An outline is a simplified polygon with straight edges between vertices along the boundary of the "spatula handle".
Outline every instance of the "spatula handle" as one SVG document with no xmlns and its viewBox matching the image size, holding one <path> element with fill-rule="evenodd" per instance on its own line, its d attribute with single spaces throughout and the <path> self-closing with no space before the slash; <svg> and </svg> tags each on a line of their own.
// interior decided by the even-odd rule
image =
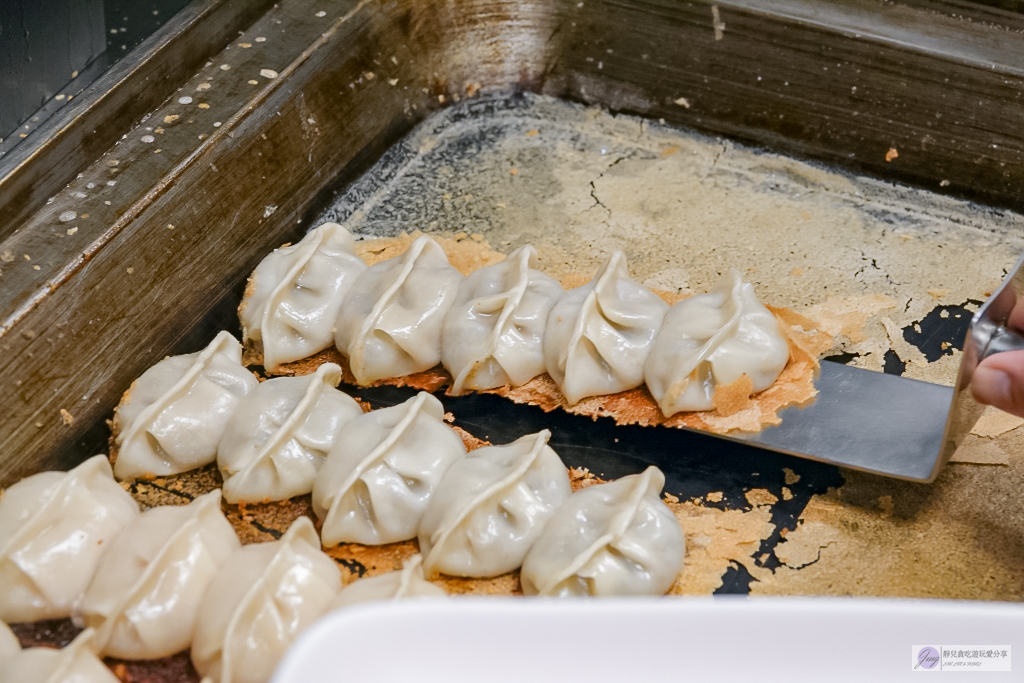
<svg viewBox="0 0 1024 683">
<path fill-rule="evenodd" d="M 974 329 L 973 334 L 981 351 L 978 358 L 979 362 L 985 358 L 994 354 L 1009 351 L 1024 350 L 1024 338 L 1021 334 L 1002 325 L 998 325 L 986 320 L 979 320 Z"/>
</svg>

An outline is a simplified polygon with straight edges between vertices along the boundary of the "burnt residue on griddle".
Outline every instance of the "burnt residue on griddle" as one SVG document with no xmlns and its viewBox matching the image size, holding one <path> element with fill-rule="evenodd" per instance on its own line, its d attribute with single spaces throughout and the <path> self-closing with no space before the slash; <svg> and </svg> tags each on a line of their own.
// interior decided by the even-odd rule
<svg viewBox="0 0 1024 683">
<path fill-rule="evenodd" d="M 141 495 L 143 487 L 146 487 L 164 492 L 172 496 L 178 497 L 184 501 L 190 502 L 194 501 L 195 497 L 192 493 L 182 490 L 178 490 L 167 487 L 153 481 L 141 480 L 134 480 L 128 487 L 128 492 L 134 496 Z"/>
<path fill-rule="evenodd" d="M 70 619 L 55 619 L 24 623 L 16 623 L 9 625 L 18 638 L 23 648 L 32 647 L 41 647 L 62 648 L 69 644 L 83 629 L 76 627 Z"/>
<path fill-rule="evenodd" d="M 902 375 L 906 368 L 906 363 L 899 356 L 895 350 L 890 349 L 885 352 L 883 359 L 883 372 L 887 374 Z"/>
<path fill-rule="evenodd" d="M 722 576 L 722 585 L 713 592 L 717 595 L 722 594 L 746 594 L 750 592 L 750 584 L 755 580 L 751 575 L 745 566 L 735 561 L 730 561 L 729 566 Z"/>
<path fill-rule="evenodd" d="M 774 571 L 782 564 L 773 552 L 786 534 L 796 529 L 807 504 L 815 494 L 825 494 L 831 488 L 838 488 L 843 482 L 841 471 L 836 467 L 794 458 L 790 458 L 793 462 L 784 468 L 765 468 L 759 474 L 757 488 L 764 488 L 780 499 L 771 505 L 771 521 L 775 528 L 771 535 L 762 541 L 758 550 L 752 555 L 756 565 Z M 789 496 L 782 495 L 783 489 L 789 490 Z M 749 592 L 749 581 L 746 590 L 732 592 Z M 743 574 L 750 575 L 744 567 Z M 723 577 L 723 589 L 726 584 Z"/>
<path fill-rule="evenodd" d="M 852 352 L 842 352 L 837 354 L 824 357 L 822 360 L 839 363 L 845 365 L 846 365 L 862 355 L 860 353 Z"/>
<path fill-rule="evenodd" d="M 921 351 L 928 362 L 934 362 L 946 355 L 952 355 L 953 350 L 962 350 L 964 341 L 973 313 L 968 307 L 982 305 L 980 301 L 969 299 L 962 304 L 937 306 L 921 319 L 902 328 L 903 339 Z M 906 371 L 906 361 L 900 357 L 894 349 L 888 349 L 883 356 L 883 370 L 886 374 L 901 375 Z M 847 365 L 862 354 L 853 352 L 842 352 L 822 359 Z"/>
<path fill-rule="evenodd" d="M 944 355 L 952 355 L 953 349 L 962 350 L 965 337 L 971 320 L 974 314 L 967 306 L 980 306 L 983 302 L 970 299 L 961 304 L 937 306 L 922 319 L 904 328 L 903 336 L 906 341 L 920 350 L 928 362 L 935 362 Z"/>
<path fill-rule="evenodd" d="M 886 295 L 894 305 L 884 309 L 898 330 L 919 317 L 922 336 L 932 329 L 926 314 L 936 303 L 963 301 L 988 287 L 989 278 L 1019 254 L 1021 219 L 1014 214 L 998 215 L 939 196 L 829 171 L 724 141 L 623 116 L 610 116 L 526 94 L 503 101 L 474 98 L 431 116 L 352 185 L 337 188 L 330 209 L 304 215 L 303 226 L 332 220 L 346 224 L 359 237 L 394 236 L 403 231 L 476 233 L 494 249 L 506 253 L 529 242 L 540 250 L 543 270 L 556 277 L 593 273 L 613 249 L 626 249 L 634 278 L 648 286 L 673 291 L 705 292 L 728 267 L 737 267 L 772 304 L 802 310 L 833 297 Z M 518 405 L 487 395 L 452 398 L 438 395 L 460 428 L 499 444 L 548 426 L 554 433 L 552 445 L 570 467 L 585 467 L 601 478 L 632 474 L 653 463 L 666 471 L 666 491 L 706 508 L 747 511 L 777 527 L 743 565 L 726 570 L 719 592 L 747 592 L 754 575 L 764 582 L 769 571 L 790 582 L 793 567 L 781 565 L 774 554 L 803 517 L 814 518 L 807 502 L 850 479 L 837 468 L 773 454 L 709 436 L 658 427 L 618 427 L 606 419 L 590 419 Z M 852 345 L 829 360 L 930 379 L 938 372 L 917 365 L 923 359 L 896 338 L 900 350 L 886 353 L 886 331 L 873 324 L 858 358 Z M 342 387 L 376 407 L 394 405 L 414 395 L 410 389 Z M 941 352 L 944 341 L 958 348 L 958 334 L 945 332 L 931 343 Z M 927 299 L 932 288 L 942 286 L 956 299 Z M 779 499 L 765 507 L 763 495 L 744 496 L 760 488 Z M 819 578 L 810 592 L 830 592 Z M 792 592 L 809 592 L 804 585 L 788 584 Z M 959 258 L 964 249 L 973 249 L 970 261 Z"/>
<path fill-rule="evenodd" d="M 113 658 L 105 658 L 104 661 L 120 680 L 135 683 L 198 683 L 201 679 L 192 664 L 189 652 L 185 651 L 162 659 L 141 661 L 129 661 Z M 83 630 L 74 625 L 71 619 L 59 619 L 24 623 L 11 624 L 11 628 L 24 648 L 34 647 L 63 648 L 72 642 Z"/>
<path fill-rule="evenodd" d="M 683 500 L 701 500 L 701 506 L 749 511 L 754 507 L 745 497 L 751 489 L 765 489 L 780 500 L 771 506 L 771 522 L 776 526 L 772 536 L 763 541 L 755 557 L 769 555 L 763 566 L 773 569 L 779 565 L 771 551 L 782 538 L 783 530 L 792 531 L 810 498 L 844 483 L 838 467 L 780 454 L 695 431 L 633 425 L 618 425 L 610 418 L 593 419 L 558 410 L 548 413 L 535 406 L 511 403 L 505 398 L 489 394 L 472 394 L 453 398 L 440 393 L 435 395 L 455 417 L 454 424 L 477 437 L 498 444 L 508 443 L 522 436 L 547 428 L 553 432 L 550 444 L 568 467 L 586 468 L 602 479 L 613 479 L 643 471 L 648 465 L 657 465 L 666 475 L 665 491 Z M 409 387 L 361 387 L 345 385 L 340 388 L 376 408 L 395 406 L 417 393 Z M 749 593 L 749 582 L 739 577 L 724 582 L 717 592 Z M 710 501 L 704 499 L 709 491 L 722 491 L 722 500 Z"/>
<path fill-rule="evenodd" d="M 333 557 L 333 559 L 338 563 L 345 567 L 349 571 L 355 573 L 361 579 L 368 571 L 366 566 L 361 562 L 354 559 Z"/>
<path fill-rule="evenodd" d="M 270 528 L 260 523 L 258 520 L 252 519 L 249 523 L 260 532 L 271 535 L 275 540 L 279 540 L 283 536 L 282 532 L 276 529 Z"/>
<path fill-rule="evenodd" d="M 920 320 L 912 323 L 902 329 L 902 335 L 904 340 L 918 349 L 929 363 L 937 361 L 944 355 L 952 355 L 954 350 L 961 351 L 973 313 L 968 307 L 982 305 L 980 301 L 969 299 L 960 305 L 942 305 L 934 308 Z M 903 375 L 906 369 L 906 363 L 893 348 L 885 352 L 883 359 L 883 370 L 886 374 Z M 847 363 L 857 354 L 845 353 L 827 359 Z"/>
<path fill-rule="evenodd" d="M 184 651 L 171 656 L 154 660 L 130 661 L 111 658 L 105 658 L 105 662 L 120 680 L 132 683 L 197 683 L 201 680 L 192 663 L 189 651 Z"/>
</svg>

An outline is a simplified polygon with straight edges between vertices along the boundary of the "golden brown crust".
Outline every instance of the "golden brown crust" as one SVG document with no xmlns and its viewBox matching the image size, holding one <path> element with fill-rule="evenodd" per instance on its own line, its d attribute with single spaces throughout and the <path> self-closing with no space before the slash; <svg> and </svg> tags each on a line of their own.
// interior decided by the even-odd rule
<svg viewBox="0 0 1024 683">
<path fill-rule="evenodd" d="M 242 344 L 243 348 L 241 361 L 244 366 L 250 367 L 263 365 L 263 356 L 261 348 L 257 347 L 256 343 L 252 339 L 244 338 Z"/>
<path fill-rule="evenodd" d="M 119 436 L 120 429 L 117 420 L 109 418 L 106 422 L 111 432 L 108 442 L 109 448 L 109 457 L 112 468 L 116 462 L 119 450 L 117 441 Z M 123 394 L 118 404 L 115 408 L 115 417 L 122 406 L 130 400 L 131 394 L 136 384 L 137 378 Z"/>
<path fill-rule="evenodd" d="M 243 313 L 255 291 L 255 271 L 247 280 L 242 299 L 237 310 L 237 314 L 240 320 L 241 320 Z M 245 328 L 243 324 L 243 341 L 248 341 Z"/>
<path fill-rule="evenodd" d="M 234 505 L 222 503 L 225 515 L 244 544 L 272 541 L 279 538 L 299 516 L 308 516 L 319 529 L 321 524 L 312 511 L 311 496 L 307 494 L 280 502 Z M 222 477 L 214 464 L 181 475 L 126 483 L 126 488 L 144 509 L 160 505 L 184 505 L 199 496 L 222 486 Z M 337 561 L 346 584 L 365 576 L 373 576 L 399 569 L 406 560 L 419 551 L 417 540 L 375 546 L 347 543 L 323 550 Z M 451 594 L 486 594 L 521 595 L 518 570 L 493 578 L 479 580 L 441 575 L 434 582 Z M 573 490 L 605 482 L 585 469 L 569 469 L 570 484 Z M 455 426 L 451 427 L 470 451 L 490 444 Z"/>
<path fill-rule="evenodd" d="M 728 417 L 749 408 L 752 403 L 753 383 L 749 376 L 744 373 L 737 380 L 730 384 L 718 386 L 713 396 L 713 401 L 715 412 L 723 417 Z"/>
<path fill-rule="evenodd" d="M 491 249 L 489 244 L 479 235 L 468 235 L 464 232 L 448 236 L 443 234 L 430 235 L 444 250 L 451 265 L 465 275 L 481 268 L 501 262 L 506 256 Z M 415 239 L 425 234 L 418 230 L 410 234 L 404 233 L 396 237 L 376 238 L 355 242 L 355 251 L 369 266 L 400 255 L 405 252 Z"/>
<path fill-rule="evenodd" d="M 334 346 L 304 359 L 290 363 L 284 364 L 274 371 L 265 371 L 270 376 L 301 376 L 314 373 L 321 364 L 328 363 L 336 363 L 342 368 L 342 382 L 346 384 L 357 385 L 356 379 L 352 373 L 346 357 L 341 354 Z M 366 385 L 372 387 L 388 385 L 401 387 L 406 386 L 433 393 L 451 382 L 451 377 L 439 366 L 431 370 L 402 377 L 376 381 Z"/>
<path fill-rule="evenodd" d="M 587 398 L 570 408 L 551 378 L 545 374 L 517 388 L 505 387 L 491 391 L 515 402 L 536 405 L 547 411 L 559 408 L 575 414 L 612 417 L 617 423 L 696 428 L 721 433 L 737 430 L 753 431 L 778 422 L 777 412 L 784 407 L 812 400 L 816 392 L 813 386 L 818 356 L 833 346 L 836 338 L 811 318 L 789 310 L 772 308 L 790 342 L 791 360 L 776 383 L 766 391 L 751 397 L 749 377 L 720 389 L 715 410 L 664 417 L 645 386 L 609 396 Z M 721 584 L 721 575 L 730 562 L 738 562 L 756 572 L 751 554 L 773 530 L 767 505 L 756 505 L 751 512 L 705 508 L 698 502 L 684 502 L 665 496 L 687 534 L 689 558 L 670 592 L 680 594 L 708 594 Z M 316 521 L 309 494 L 285 501 L 259 504 L 223 505 L 225 514 L 244 544 L 276 540 L 301 515 Z M 144 508 L 170 504 L 186 504 L 197 496 L 222 486 L 222 477 L 214 464 L 177 476 L 135 481 L 123 484 Z M 380 546 L 343 544 L 325 551 L 340 564 L 344 583 L 398 569 L 406 559 L 419 551 L 416 540 Z M 453 265 L 465 274 L 504 259 L 481 240 L 458 236 L 438 239 Z M 434 581 L 451 594 L 520 595 L 519 570 L 487 580 L 442 576 Z M 356 384 L 345 358 L 334 347 L 302 360 L 290 363 L 267 375 L 307 375 L 328 361 L 341 365 L 345 383 Z M 357 252 L 370 264 L 398 255 L 419 235 L 357 242 Z M 440 366 L 422 373 L 373 383 L 377 385 L 404 386 L 434 392 L 451 385 L 451 378 Z M 573 490 L 603 482 L 586 470 L 569 470 Z M 168 660 L 180 680 L 194 680 L 185 652 Z M 253 343 L 244 341 L 243 363 L 261 365 L 262 355 Z M 469 450 L 488 444 L 453 426 Z M 562 279 L 563 288 L 585 285 L 590 278 L 571 274 Z M 110 662 L 124 681 L 133 676 L 130 663 Z M 659 290 L 658 294 L 670 305 L 686 296 Z M 117 431 L 112 423 L 111 452 L 115 459 Z"/>
<path fill-rule="evenodd" d="M 111 432 L 108 439 L 109 457 L 111 467 L 115 466 L 118 455 L 118 451 L 117 438 L 119 434 L 119 428 L 117 424 L 113 419 L 108 419 L 106 423 Z M 122 402 L 127 399 L 128 393 L 127 391 L 122 399 Z"/>
<path fill-rule="evenodd" d="M 536 378 L 521 387 L 496 389 L 490 392 L 505 396 L 516 402 L 535 405 L 548 412 L 558 407 L 569 413 L 594 417 L 611 417 L 617 424 L 662 425 L 669 427 L 698 429 L 723 434 L 733 431 L 757 431 L 766 426 L 780 423 L 777 412 L 791 405 L 804 405 L 818 394 L 812 383 L 818 367 L 817 360 L 793 343 L 791 338 L 791 360 L 773 386 L 752 398 L 748 407 L 736 413 L 723 415 L 716 411 L 682 413 L 666 418 L 645 386 L 611 395 L 585 398 L 573 406 L 568 405 L 552 379 L 546 374 Z"/>
<path fill-rule="evenodd" d="M 778 411 L 793 405 L 806 405 L 817 395 L 813 381 L 819 367 L 817 357 L 809 352 L 819 343 L 818 334 L 790 328 L 786 330 L 790 342 L 791 358 L 783 372 L 772 387 L 752 397 L 742 410 L 723 413 L 717 410 L 679 414 L 666 418 L 645 386 L 611 395 L 589 397 L 572 406 L 568 405 L 554 381 L 545 373 L 518 387 L 503 387 L 480 393 L 493 393 L 507 398 L 516 403 L 534 405 L 547 412 L 560 408 L 572 414 L 613 418 L 619 425 L 636 424 L 644 426 L 663 425 L 668 427 L 697 429 L 723 434 L 735 431 L 757 432 L 765 426 L 779 424 Z M 438 366 L 430 370 L 408 376 L 377 381 L 368 386 L 407 386 L 419 390 L 434 392 L 453 383 L 450 376 L 442 367 Z M 343 368 L 343 382 L 356 385 L 345 358 L 333 347 L 306 359 L 280 367 L 279 373 L 296 375 L 311 374 L 324 362 L 337 362 Z"/>
</svg>

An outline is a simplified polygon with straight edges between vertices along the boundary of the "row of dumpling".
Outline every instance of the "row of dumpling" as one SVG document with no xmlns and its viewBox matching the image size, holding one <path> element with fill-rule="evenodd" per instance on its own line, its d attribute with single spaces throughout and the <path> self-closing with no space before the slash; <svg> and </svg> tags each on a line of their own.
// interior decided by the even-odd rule
<svg viewBox="0 0 1024 683">
<path fill-rule="evenodd" d="M 292 642 L 320 616 L 337 608 L 366 600 L 445 594 L 416 574 L 420 563 L 415 557 L 404 570 L 342 588 L 341 571 L 324 551 L 311 520 L 300 516 L 278 541 L 242 546 L 221 509 L 221 492 L 213 491 L 184 506 L 162 506 L 140 513 L 136 502 L 114 480 L 107 460 L 100 454 L 69 472 L 51 472 L 34 475 L 9 488 L 0 502 L 0 576 L 4 590 L 0 597 L 0 680 L 23 683 L 72 681 L 80 683 L 116 680 L 98 658 L 105 655 L 130 660 L 158 659 L 191 648 L 191 660 L 199 673 L 214 683 L 258 683 L 265 681 Z M 6 624 L 69 617 L 85 630 L 65 649 L 34 648 L 22 650 Z"/>
<path fill-rule="evenodd" d="M 223 475 L 225 499 L 232 503 L 280 500 L 311 492 L 313 508 L 322 523 L 323 542 L 328 548 L 345 542 L 375 545 L 419 539 L 426 573 L 480 578 L 498 575 L 519 568 L 545 521 L 569 498 L 570 488 L 565 466 L 547 443 L 551 433 L 546 430 L 503 446 L 487 446 L 468 453 L 460 437 L 445 423 L 442 403 L 424 391 L 400 405 L 364 413 L 355 401 L 336 388 L 341 370 L 334 364 L 322 364 L 312 376 L 275 378 L 262 382 L 233 402 L 215 397 L 229 395 L 202 359 L 217 358 L 219 374 L 232 378 L 244 376 L 238 342 L 223 332 L 208 349 L 195 355 L 167 358 L 134 382 L 114 417 L 119 449 L 114 470 L 118 477 L 169 474 L 216 459 Z M 192 438 L 198 433 L 215 436 L 207 441 Z M 159 388 L 153 379 L 168 374 Z M 158 397 L 145 407 L 133 404 Z"/>
<path fill-rule="evenodd" d="M 0 680 L 24 683 L 74 681 L 78 683 L 116 681 L 98 657 L 109 656 L 132 660 L 158 659 L 191 648 L 191 658 L 198 672 L 215 683 L 258 683 L 266 680 L 292 641 L 321 615 L 339 607 L 368 600 L 445 594 L 422 578 L 417 556 L 402 571 L 358 582 L 343 590 L 338 565 L 321 550 L 320 540 L 310 519 L 301 516 L 278 541 L 242 546 L 220 507 L 220 491 L 213 491 L 184 506 L 161 506 L 141 513 L 135 501 L 115 482 L 107 459 L 100 454 L 69 472 L 48 472 L 31 476 L 9 488 L 0 502 L 0 586 Z M 21 648 L 7 624 L 70 617 L 84 630 L 66 649 Z"/>
<path fill-rule="evenodd" d="M 98 659 L 101 655 L 133 660 L 161 658 L 189 649 L 196 669 L 215 683 L 263 681 L 298 634 L 331 607 L 341 591 L 341 574 L 335 562 L 321 550 L 320 540 L 310 519 L 302 517 L 278 541 L 242 546 L 221 508 L 221 492 L 212 491 L 183 506 L 160 506 L 141 513 L 133 498 L 114 480 L 107 458 L 99 454 L 69 472 L 47 472 L 31 476 L 8 488 L 0 502 L 0 616 L 5 624 L 71 617 L 84 631 L 64 650 L 37 648 L 20 651 L 5 625 L 0 632 L 0 680 L 24 683 L 70 681 L 116 681 Z"/>
<path fill-rule="evenodd" d="M 658 497 L 665 479 L 657 468 L 571 493 L 565 468 L 542 432 L 503 446 L 483 447 L 450 463 L 432 491 L 419 491 L 431 500 L 421 510 L 413 499 L 405 517 L 422 517 L 418 526 L 423 560 L 415 556 L 402 571 L 359 581 L 342 590 L 339 567 L 321 549 L 321 541 L 310 519 L 301 516 L 278 541 L 242 546 L 222 511 L 220 490 L 206 494 L 185 506 L 162 506 L 140 513 L 134 500 L 114 480 L 107 459 L 98 455 L 68 473 L 40 473 L 11 486 L 0 501 L 0 577 L 6 590 L 0 596 L 0 618 L 11 623 L 72 616 L 86 630 L 64 651 L 33 649 L 17 652 L 0 631 L 0 680 L 35 681 L 100 681 L 114 680 L 96 658 L 105 655 L 127 659 L 156 659 L 191 648 L 191 658 L 198 672 L 215 683 L 264 682 L 287 648 L 307 626 L 332 609 L 364 600 L 439 595 L 444 591 L 426 581 L 423 572 L 470 576 L 493 576 L 521 566 L 524 593 L 548 595 L 658 595 L 668 590 L 683 562 L 684 538 L 676 518 Z M 361 533 L 379 510 L 362 511 Z M 324 531 L 337 509 L 332 499 Z M 437 401 L 425 393 L 413 401 Z"/>
<path fill-rule="evenodd" d="M 197 354 L 167 358 L 146 372 L 131 386 L 115 415 L 118 477 L 169 474 L 216 459 L 224 478 L 224 498 L 232 503 L 280 500 L 311 492 L 314 511 L 323 522 L 323 541 L 329 547 L 341 543 L 386 544 L 419 538 L 427 573 L 474 577 L 494 576 L 518 568 L 545 520 L 568 498 L 570 489 L 565 467 L 548 443 L 547 430 L 504 446 L 486 446 L 468 454 L 462 440 L 444 421 L 443 407 L 437 399 L 424 391 L 400 405 L 364 413 L 353 399 L 335 387 L 341 376 L 337 364 L 322 364 L 312 376 L 273 378 L 250 388 L 239 398 L 223 387 L 249 375 L 240 364 L 240 345 L 227 333 L 221 333 L 207 349 Z"/>
<path fill-rule="evenodd" d="M 309 534 L 308 518 L 303 517 L 277 542 L 242 548 L 233 562 L 229 557 L 207 589 L 215 607 L 203 606 L 196 614 L 190 658 L 205 683 L 266 683 L 290 645 L 322 615 L 359 602 L 447 596 L 443 590 L 423 578 L 418 554 L 407 560 L 401 570 L 357 581 L 338 591 L 334 575 L 338 570 L 306 545 Z M 96 629 L 86 628 L 65 648 L 35 647 L 22 649 L 18 638 L 7 624 L 0 620 L 0 681 L 23 683 L 121 683 L 101 659 L 104 654 Z M 255 575 L 259 586 L 242 594 L 237 582 Z M 246 568 L 239 560 L 257 563 Z M 249 548 L 258 548 L 260 552 L 249 552 Z M 202 621 L 212 617 L 212 624 Z"/>
<path fill-rule="evenodd" d="M 443 409 L 435 397 L 422 392 L 405 403 L 357 417 L 342 433 L 316 478 L 312 498 L 314 511 L 322 523 L 322 542 L 328 548 L 345 542 L 375 545 L 418 539 L 426 577 L 441 575 L 488 579 L 522 567 L 522 584 L 526 594 L 561 595 L 660 595 L 669 589 L 681 565 L 684 551 L 683 533 L 673 514 L 659 499 L 665 476 L 657 469 L 572 493 L 565 464 L 548 444 L 550 433 L 546 429 L 504 445 L 484 446 L 467 453 L 462 441 L 443 421 Z"/>
<path fill-rule="evenodd" d="M 333 463 L 329 471 L 336 472 L 338 463 L 369 455 L 388 447 L 401 448 L 393 442 L 404 432 L 406 440 L 425 435 L 427 439 L 420 454 L 436 454 L 436 461 L 418 460 L 422 475 L 436 478 L 447 469 L 454 456 L 466 454 L 461 439 L 444 423 L 441 402 L 425 393 L 399 407 L 366 413 L 352 397 L 337 388 L 342 370 L 335 363 L 322 364 L 313 374 L 297 377 L 276 377 L 260 383 L 241 363 L 241 345 L 228 332 L 220 332 L 204 351 L 165 358 L 141 375 L 126 392 L 114 414 L 115 477 L 122 480 L 141 479 L 178 474 L 216 461 L 223 478 L 224 498 L 230 503 L 255 503 L 283 500 L 310 492 L 325 461 Z M 409 480 L 396 474 L 393 482 L 377 482 L 384 487 Z M 415 496 L 418 484 L 409 484 L 410 495 Z M 369 477 L 380 472 L 356 473 Z M 385 537 L 395 533 L 384 528 Z"/>
<path fill-rule="evenodd" d="M 281 500 L 311 492 L 315 474 L 343 428 L 364 411 L 354 399 L 336 388 L 341 379 L 341 368 L 335 364 L 323 364 L 312 374 L 299 377 L 280 377 L 261 382 L 241 364 L 242 346 L 229 332 L 222 332 L 201 352 L 165 358 L 135 380 L 116 408 L 113 423 L 115 452 L 114 473 L 118 479 L 126 480 L 178 474 L 216 461 L 224 479 L 224 497 L 229 503 Z"/>
<path fill-rule="evenodd" d="M 748 376 L 756 393 L 775 382 L 789 359 L 789 346 L 773 314 L 757 300 L 752 288 L 733 269 L 708 293 L 669 305 L 650 290 L 630 278 L 622 252 L 615 252 L 588 284 L 565 292 L 556 280 L 535 269 L 536 253 L 530 245 L 516 250 L 506 260 L 464 276 L 449 264 L 443 249 L 430 237 L 418 237 L 404 254 L 368 267 L 355 255 L 353 237 L 340 225 L 326 222 L 293 246 L 282 247 L 265 258 L 252 274 L 239 313 L 246 340 L 262 353 L 264 366 L 271 371 L 334 345 L 348 358 L 353 375 L 360 384 L 424 371 L 442 363 L 453 379 L 452 394 L 522 384 L 547 371 L 570 405 L 590 396 L 611 394 L 634 388 L 645 382 L 664 414 L 712 409 L 715 388 Z"/>
</svg>

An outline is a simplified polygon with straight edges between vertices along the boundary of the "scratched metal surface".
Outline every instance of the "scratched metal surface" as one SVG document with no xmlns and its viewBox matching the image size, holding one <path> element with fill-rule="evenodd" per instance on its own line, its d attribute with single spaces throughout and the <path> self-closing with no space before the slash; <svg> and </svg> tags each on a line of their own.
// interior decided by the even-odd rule
<svg viewBox="0 0 1024 683">
<path fill-rule="evenodd" d="M 432 115 L 340 195 L 310 225 L 329 220 L 341 222 L 363 237 L 392 236 L 404 231 L 475 233 L 503 253 L 532 242 L 540 250 L 542 268 L 554 275 L 592 272 L 614 247 L 626 250 L 633 277 L 654 287 L 704 292 L 727 267 L 738 267 L 767 303 L 798 307 L 819 304 L 830 296 L 887 295 L 894 301 L 888 315 L 897 325 L 906 347 L 890 343 L 881 324 L 866 329 L 867 340 L 837 348 L 830 362 L 852 362 L 871 369 L 949 384 L 954 376 L 960 346 L 972 311 L 1024 247 L 1024 216 L 814 165 L 648 120 L 611 114 L 543 97 L 525 95 L 468 102 Z M 459 425 L 479 437 L 503 442 L 545 427 L 553 430 L 552 444 L 568 464 L 615 478 L 655 463 L 667 473 L 667 490 L 683 499 L 697 499 L 712 491 L 725 492 L 721 503 L 704 503 L 730 509 L 751 509 L 744 492 L 762 487 L 780 499 L 771 511 L 776 533 L 761 544 L 759 565 L 774 571 L 781 564 L 772 551 L 797 520 L 811 497 L 843 484 L 838 468 L 775 454 L 699 434 L 659 428 L 617 427 L 606 417 L 597 420 L 518 405 L 494 396 L 447 397 L 438 394 Z M 345 388 L 379 406 L 408 399 L 411 390 Z M 738 564 L 725 578 L 719 592 L 747 592 L 752 577 Z M 799 484 L 787 486 L 784 468 L 799 474 Z M 941 300 L 926 292 L 946 288 Z M 973 264 L 962 263 L 965 250 L 972 254 Z M 791 490 L 792 498 L 784 501 L 783 486 Z"/>
</svg>

